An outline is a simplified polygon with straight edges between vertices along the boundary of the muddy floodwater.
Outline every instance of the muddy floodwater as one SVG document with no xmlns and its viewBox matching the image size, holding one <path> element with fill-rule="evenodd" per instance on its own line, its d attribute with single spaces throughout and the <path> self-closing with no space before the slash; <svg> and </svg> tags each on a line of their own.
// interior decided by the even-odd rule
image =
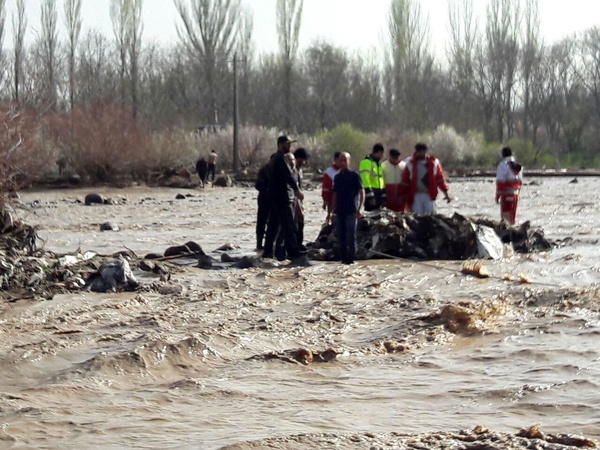
<svg viewBox="0 0 600 450">
<path fill-rule="evenodd" d="M 519 255 L 485 263 L 493 277 L 483 280 L 460 273 L 461 261 L 420 262 L 397 260 L 361 261 L 351 266 L 319 261 L 308 267 L 203 270 L 190 265 L 174 266 L 169 282 L 135 270 L 143 289 L 133 293 L 101 294 L 85 292 L 58 295 L 47 301 L 0 302 L 0 448 L 217 448 L 251 441 L 308 433 L 428 433 L 470 429 L 479 424 L 507 434 L 538 423 L 545 432 L 570 433 L 600 439 L 600 244 L 599 178 L 579 178 L 578 183 L 559 177 L 525 180 L 517 221 L 529 221 L 557 245 L 551 252 Z M 135 187 L 123 189 L 33 191 L 21 193 L 18 217 L 37 227 L 46 250 L 61 253 L 92 251 L 108 255 L 126 248 L 141 256 L 192 240 L 218 260 L 217 248 L 227 243 L 238 247 L 234 254 L 254 255 L 256 192 L 250 188 L 213 188 L 190 190 Z M 452 204 L 438 203 L 441 213 L 499 218 L 492 179 L 470 179 L 451 182 Z M 306 240 L 315 239 L 324 218 L 317 183 L 306 194 Z M 270 357 L 300 348 L 320 352 L 333 348 L 338 358 L 328 362 L 296 363 L 295 359 Z M 86 206 L 76 201 L 95 190 L 121 204 Z M 468 322 L 453 322 L 440 313 L 457 304 L 468 313 Z M 108 220 L 119 226 L 119 231 L 99 232 L 99 225 Z M 525 276 L 530 283 L 503 280 L 504 275 Z M 321 442 L 311 448 L 337 448 Z M 192 195 L 176 201 L 177 193 Z"/>
</svg>

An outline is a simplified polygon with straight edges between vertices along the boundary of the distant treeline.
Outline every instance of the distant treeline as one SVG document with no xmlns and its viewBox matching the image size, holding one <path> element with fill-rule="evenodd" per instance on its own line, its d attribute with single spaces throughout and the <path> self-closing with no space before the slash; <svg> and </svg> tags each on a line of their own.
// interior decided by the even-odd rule
<svg viewBox="0 0 600 450">
<path fill-rule="evenodd" d="M 121 126 L 143 138 L 133 138 L 132 144 L 152 141 L 165 152 L 163 164 L 169 164 L 166 148 L 173 133 L 196 131 L 198 124 L 232 124 L 234 85 L 236 80 L 241 123 L 253 130 L 264 129 L 269 136 L 281 132 L 307 136 L 306 141 L 319 148 L 326 134 L 342 125 L 369 137 L 366 147 L 355 151 L 366 152 L 373 139 L 408 148 L 415 139 L 432 137 L 442 125 L 473 145 L 472 136 L 478 136 L 479 147 L 489 149 L 511 142 L 525 152 L 533 165 L 600 166 L 600 28 L 595 27 L 554 44 L 545 44 L 540 35 L 537 0 L 488 0 L 485 21 L 476 20 L 472 0 L 448 0 L 449 31 L 445 58 L 434 55 L 429 45 L 429 25 L 416 0 L 392 0 L 387 22 L 380 24 L 389 39 L 370 54 L 353 53 L 321 40 L 301 51 L 298 44 L 302 26 L 302 0 L 277 0 L 278 51 L 273 54 L 256 54 L 252 17 L 239 0 L 175 0 L 179 21 L 179 41 L 164 46 L 144 39 L 143 0 L 112 0 L 108 2 L 114 33 L 109 38 L 94 30 L 82 34 L 81 0 L 40 0 L 41 23 L 30 24 L 25 13 L 25 0 L 18 0 L 14 16 L 6 17 L 5 0 L 0 0 L 0 38 L 4 38 L 6 25 L 12 25 L 11 41 L 1 39 L 0 97 L 5 121 L 14 123 L 19 114 L 37 118 L 36 136 L 53 138 L 39 143 L 51 162 L 61 157 L 77 160 L 77 147 L 86 145 L 86 137 L 106 138 L 101 133 L 111 121 L 102 115 L 109 111 L 132 120 L 115 122 L 112 134 L 122 133 Z M 273 146 L 255 134 L 247 139 L 244 158 L 259 161 L 257 150 Z M 0 141 L 0 152 L 16 151 L 33 138 L 17 133 Z M 380 33 L 382 29 L 367 23 L 360 32 Z M 29 26 L 38 30 L 31 42 L 24 40 Z M 461 162 L 488 162 L 474 154 Z M 102 179 L 104 169 L 89 169 Z M 97 122 L 85 124 L 86 117 L 95 115 Z M 218 150 L 229 153 L 228 143 Z"/>
</svg>

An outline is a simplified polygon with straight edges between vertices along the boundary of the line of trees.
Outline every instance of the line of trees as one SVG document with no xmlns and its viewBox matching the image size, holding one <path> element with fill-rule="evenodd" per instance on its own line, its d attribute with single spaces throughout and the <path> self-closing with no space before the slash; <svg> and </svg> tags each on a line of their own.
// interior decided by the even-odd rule
<svg viewBox="0 0 600 450">
<path fill-rule="evenodd" d="M 0 100 L 14 109 L 34 111 L 39 115 L 67 115 L 79 108 L 87 112 L 96 104 L 113 104 L 128 112 L 138 127 L 153 133 L 180 128 L 190 130 L 200 123 L 231 123 L 233 104 L 233 58 L 237 58 L 241 123 L 293 133 L 316 134 L 345 123 L 364 132 L 385 132 L 399 137 L 408 132 L 426 133 L 444 124 L 463 134 L 480 132 L 488 142 L 504 143 L 518 139 L 534 148 L 536 161 L 541 164 L 548 154 L 575 163 L 597 164 L 600 139 L 600 28 L 595 27 L 552 44 L 545 43 L 540 34 L 538 0 L 488 0 L 484 21 L 475 17 L 474 0 L 448 0 L 449 27 L 445 59 L 431 52 L 429 24 L 417 0 L 392 0 L 387 23 L 387 40 L 376 53 L 356 54 L 325 41 L 315 41 L 306 49 L 299 49 L 303 0 L 277 0 L 276 20 L 279 49 L 272 54 L 257 54 L 252 35 L 253 18 L 239 0 L 173 0 L 178 19 L 178 42 L 165 45 L 143 39 L 143 0 L 112 0 L 108 3 L 114 34 L 110 38 L 93 29 L 82 34 L 81 0 L 63 0 L 61 12 L 57 0 L 41 0 L 39 34 L 29 43 L 25 39 L 29 25 L 25 12 L 25 0 L 18 0 L 13 17 L 6 17 L 5 0 L 0 0 Z M 5 41 L 5 24 L 12 25 L 12 42 Z"/>
</svg>

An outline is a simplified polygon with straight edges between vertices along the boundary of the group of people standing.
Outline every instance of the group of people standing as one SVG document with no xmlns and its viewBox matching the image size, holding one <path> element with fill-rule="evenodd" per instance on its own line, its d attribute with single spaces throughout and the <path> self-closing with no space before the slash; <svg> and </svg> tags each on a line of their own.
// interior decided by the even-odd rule
<svg viewBox="0 0 600 450">
<path fill-rule="evenodd" d="M 212 149 L 207 158 L 202 157 L 198 159 L 195 166 L 196 170 L 201 182 L 203 188 L 205 186 L 207 181 L 214 182 L 216 174 L 216 167 L 218 155 L 214 149 Z"/>
<path fill-rule="evenodd" d="M 389 150 L 387 159 L 383 160 L 385 152 L 384 146 L 377 142 L 366 157 L 359 162 L 359 173 L 351 170 L 351 155 L 347 152 L 335 152 L 332 165 L 324 171 L 322 179 L 322 197 L 327 223 L 335 224 L 342 263 L 350 264 L 354 263 L 356 248 L 356 224 L 364 211 L 372 211 L 384 207 L 393 211 L 420 214 L 433 214 L 437 212 L 436 200 L 440 191 L 447 202 L 451 202 L 446 175 L 439 159 L 428 153 L 428 146 L 422 143 L 416 143 L 413 154 L 402 160 L 400 151 L 393 149 Z M 302 244 L 304 223 L 302 183 L 302 167 L 309 157 L 305 149 L 299 148 L 292 155 L 290 148 L 292 141 L 286 136 L 280 136 L 277 142 L 278 150 L 260 171 L 256 183 L 259 192 L 257 226 L 257 249 L 263 250 L 263 257 L 298 258 L 307 250 Z M 502 151 L 503 160 L 497 168 L 496 200 L 501 206 L 501 218 L 514 225 L 519 193 L 522 183 L 522 167 L 515 161 L 510 148 L 506 147 Z"/>
<path fill-rule="evenodd" d="M 442 191 L 447 201 L 451 201 L 448 191 L 448 187 L 443 168 L 439 160 L 433 156 L 427 154 L 428 149 L 425 144 L 420 143 L 415 146 L 415 152 L 403 161 L 400 153 L 397 149 L 389 149 L 388 158 L 384 160 L 385 149 L 382 144 L 376 143 L 369 154 L 359 162 L 359 173 L 350 170 L 351 155 L 346 152 L 336 153 L 331 167 L 326 170 L 323 176 L 322 190 L 323 206 L 327 213 L 327 222 L 331 223 L 334 213 L 336 217 L 338 242 L 340 246 L 341 259 L 343 263 L 350 264 L 354 262 L 356 247 L 356 224 L 363 211 L 372 211 L 384 207 L 397 212 L 410 212 L 418 214 L 432 214 L 437 212 L 435 201 L 438 195 L 438 190 Z"/>
<path fill-rule="evenodd" d="M 266 258 L 289 259 L 297 261 L 306 254 L 306 249 L 303 244 L 304 214 L 302 184 L 302 167 L 311 155 L 303 148 L 298 148 L 291 154 L 291 144 L 297 142 L 281 135 L 277 140 L 277 152 L 272 155 L 269 162 L 260 169 L 256 180 L 255 187 L 259 192 L 256 234 L 257 238 L 257 250 L 263 250 L 262 256 Z"/>
</svg>

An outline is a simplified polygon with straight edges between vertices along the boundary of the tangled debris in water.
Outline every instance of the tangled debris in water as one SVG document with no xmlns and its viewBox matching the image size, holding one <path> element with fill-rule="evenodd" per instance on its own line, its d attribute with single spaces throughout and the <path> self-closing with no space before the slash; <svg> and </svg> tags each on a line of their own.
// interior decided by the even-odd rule
<svg viewBox="0 0 600 450">
<path fill-rule="evenodd" d="M 515 252 L 524 253 L 549 250 L 552 246 L 545 238 L 542 229 L 532 229 L 530 222 L 525 222 L 517 227 L 508 226 L 505 222 L 482 219 L 469 219 L 457 213 L 450 217 L 439 214 L 433 215 L 414 215 L 385 211 L 381 211 L 358 220 L 357 229 L 357 259 L 379 259 L 386 256 L 415 259 L 461 260 L 477 257 L 479 253 L 477 233 L 473 226 L 492 228 L 502 243 L 511 245 Z M 309 254 L 312 259 L 321 260 L 339 260 L 335 225 L 324 225 Z"/>
</svg>

